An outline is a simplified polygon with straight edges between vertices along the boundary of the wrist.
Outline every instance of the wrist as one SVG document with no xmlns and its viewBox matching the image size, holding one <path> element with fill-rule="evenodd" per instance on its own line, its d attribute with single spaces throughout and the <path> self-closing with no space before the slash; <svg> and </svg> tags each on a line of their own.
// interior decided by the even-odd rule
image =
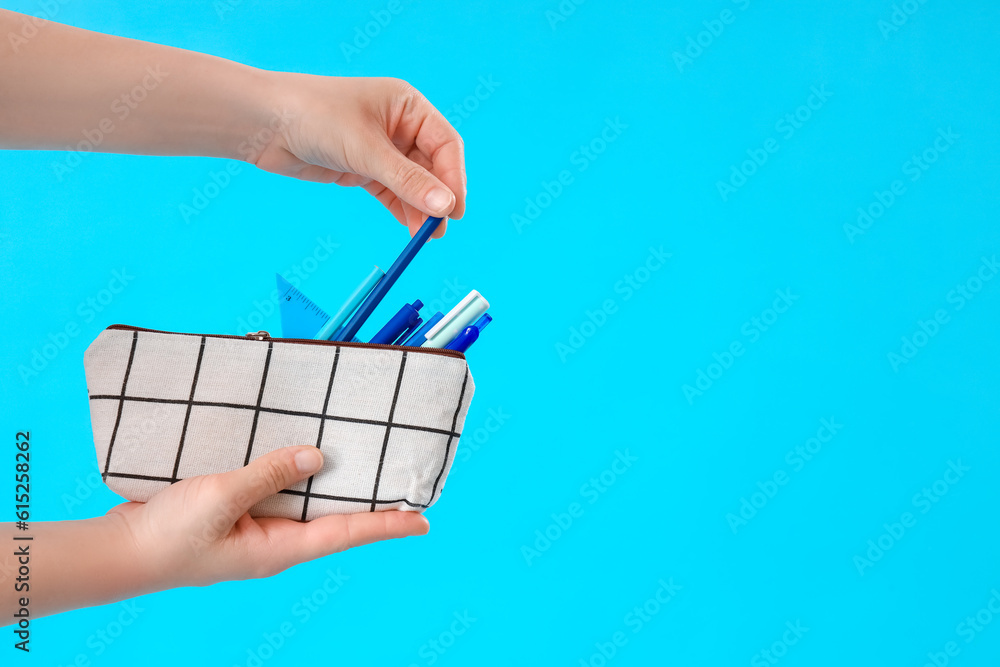
<svg viewBox="0 0 1000 667">
<path fill-rule="evenodd" d="M 282 111 L 279 105 L 281 73 L 264 70 L 224 60 L 225 64 L 217 79 L 226 83 L 216 94 L 222 105 L 214 115 L 212 124 L 218 140 L 217 156 L 254 163 L 262 150 L 273 137 L 282 117 Z"/>
<path fill-rule="evenodd" d="M 167 568 L 160 566 L 133 529 L 128 518 L 113 510 L 106 515 L 89 520 L 94 522 L 92 528 L 97 538 L 107 547 L 101 550 L 107 563 L 107 568 L 114 573 L 116 583 L 122 598 L 130 597 L 165 589 L 170 587 L 166 577 Z"/>
</svg>

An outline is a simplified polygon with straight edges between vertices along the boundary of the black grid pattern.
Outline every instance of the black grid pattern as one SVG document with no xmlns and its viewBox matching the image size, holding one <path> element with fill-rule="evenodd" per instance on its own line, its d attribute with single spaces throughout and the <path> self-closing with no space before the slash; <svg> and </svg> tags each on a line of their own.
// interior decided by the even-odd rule
<svg viewBox="0 0 1000 667">
<path fill-rule="evenodd" d="M 325 415 L 327 411 L 340 356 L 340 348 L 337 346 L 323 405 L 322 413 Z M 301 517 L 302 522 L 306 520 L 307 516 L 309 500 L 314 477 L 312 475 L 307 482 Z M 316 445 L 317 449 L 321 448 L 324 427 L 326 420 L 320 418 Z"/>
<path fill-rule="evenodd" d="M 276 344 L 283 344 L 281 339 L 262 341 L 230 339 L 225 344 L 231 349 L 245 345 L 260 346 L 266 343 L 267 348 L 254 397 L 245 402 L 209 400 L 198 400 L 199 380 L 205 376 L 204 364 L 208 339 L 217 340 L 212 337 L 201 336 L 189 389 L 185 383 L 186 398 L 175 398 L 129 395 L 129 380 L 138 372 L 148 373 L 150 360 L 146 358 L 165 337 L 188 335 L 119 330 L 104 333 L 130 336 L 128 358 L 118 393 L 95 393 L 90 396 L 92 406 L 103 401 L 117 401 L 117 412 L 110 436 L 102 473 L 104 479 L 112 478 L 138 480 L 171 484 L 181 480 L 182 458 L 185 454 L 185 443 L 189 440 L 192 410 L 196 408 L 220 408 L 242 411 L 253 411 L 252 420 L 243 461 L 244 466 L 254 458 L 255 445 L 268 446 L 268 443 L 257 443 L 259 431 L 258 426 L 262 414 L 270 414 L 303 417 L 318 420 L 318 430 L 315 444 L 318 449 L 323 446 L 325 428 L 328 422 L 339 422 L 384 428 L 370 496 L 362 496 L 355 493 L 349 494 L 328 493 L 332 489 L 323 489 L 319 493 L 314 487 L 315 480 L 325 472 L 326 468 L 304 482 L 304 491 L 295 488 L 282 490 L 281 494 L 304 498 L 300 513 L 296 507 L 294 518 L 307 519 L 310 498 L 358 504 L 357 511 L 376 511 L 380 506 L 404 504 L 415 509 L 426 509 L 435 501 L 441 481 L 450 463 L 453 442 L 461 436 L 459 418 L 464 406 L 467 410 L 466 390 L 470 377 L 464 361 L 451 357 L 433 356 L 433 363 L 453 364 L 460 363 L 462 372 L 461 385 L 453 411 L 449 407 L 450 429 L 442 418 L 434 426 L 394 422 L 400 400 L 400 394 L 407 371 L 408 351 L 393 351 L 399 360 L 397 369 L 392 369 L 392 397 L 386 419 L 326 414 L 331 405 L 331 397 L 338 393 L 335 388 L 345 349 L 355 355 L 367 353 L 386 354 L 384 349 L 344 348 L 340 346 L 325 346 L 312 348 L 317 351 L 324 350 L 327 356 L 333 347 L 333 358 L 328 378 L 324 376 L 325 394 L 320 411 L 294 410 L 264 404 L 265 391 L 269 385 L 269 372 L 272 368 L 272 357 Z M 112 458 L 123 422 L 123 413 L 127 413 L 126 406 L 133 403 L 184 406 L 184 417 L 176 442 L 176 451 L 172 453 L 172 471 L 171 475 L 159 474 L 147 474 L 156 471 L 128 469 L 121 470 L 113 469 Z M 421 498 L 406 497 L 412 490 L 399 498 L 393 493 L 391 498 L 380 498 L 379 493 L 383 480 L 383 471 L 387 462 L 387 453 L 393 449 L 390 445 L 390 437 L 393 433 L 420 432 L 440 436 L 445 445 L 443 451 L 433 455 L 440 460 L 440 465 L 435 464 L 436 473 L 432 487 L 428 478 Z M 333 460 L 344 454 L 344 448 L 349 448 L 352 443 L 334 442 Z M 412 387 L 406 399 L 412 402 L 424 400 Z M 417 359 L 425 363 L 412 373 L 427 373 L 427 359 Z M 135 452 L 129 452 L 132 462 L 125 468 L 136 468 Z M 417 462 L 425 464 L 429 453 L 422 450 L 417 453 L 424 458 Z M 205 449 L 212 446 L 212 442 L 199 442 L 197 448 Z M 422 384 L 414 385 L 418 388 L 427 388 L 426 378 L 417 378 Z M 394 462 L 398 475 L 399 465 L 407 465 L 407 461 L 398 461 Z M 88 366 L 88 386 L 91 386 L 91 370 Z M 408 414 L 414 414 L 414 405 L 408 405 Z M 119 447 L 137 447 L 137 445 L 119 443 Z M 451 377 L 457 387 L 457 376 L 453 371 Z M 405 454 L 412 455 L 414 451 L 411 447 Z M 141 351 L 137 362 L 137 346 Z M 418 358 L 430 356 L 418 353 Z M 148 337 L 162 337 L 148 341 Z M 375 397 L 371 399 L 373 404 L 378 402 Z M 121 347 L 115 352 L 121 356 Z M 140 346 L 140 338 L 146 347 Z M 388 376 L 388 372 L 380 372 L 384 376 Z M 188 371 L 192 368 L 188 360 Z M 140 464 L 143 459 L 139 451 Z M 290 346 L 295 343 L 283 343 Z"/>
</svg>

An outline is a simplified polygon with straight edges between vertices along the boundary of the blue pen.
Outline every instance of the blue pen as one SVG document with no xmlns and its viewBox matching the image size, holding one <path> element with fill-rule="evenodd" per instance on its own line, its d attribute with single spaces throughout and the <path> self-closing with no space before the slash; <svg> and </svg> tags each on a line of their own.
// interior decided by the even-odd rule
<svg viewBox="0 0 1000 667">
<path fill-rule="evenodd" d="M 369 342 L 376 344 L 391 344 L 407 329 L 419 318 L 418 310 L 423 306 L 422 302 L 418 299 L 412 304 L 405 304 L 389 321 Z"/>
<path fill-rule="evenodd" d="M 407 339 L 411 334 L 423 324 L 423 319 L 418 317 L 412 324 L 397 337 L 393 343 L 395 345 L 402 345 L 403 341 Z"/>
<path fill-rule="evenodd" d="M 484 314 L 476 323 L 468 327 L 460 333 L 450 342 L 443 348 L 453 350 L 464 352 L 478 339 L 482 331 L 493 319 L 489 314 Z"/>
<path fill-rule="evenodd" d="M 426 333 L 442 319 L 444 315 L 438 310 L 428 321 L 406 340 L 400 345 L 420 347 L 426 339 Z"/>
<path fill-rule="evenodd" d="M 335 340 L 349 340 L 354 337 L 362 326 L 422 247 L 442 222 L 444 218 L 429 217 L 407 245 L 402 252 L 341 331 Z"/>
</svg>

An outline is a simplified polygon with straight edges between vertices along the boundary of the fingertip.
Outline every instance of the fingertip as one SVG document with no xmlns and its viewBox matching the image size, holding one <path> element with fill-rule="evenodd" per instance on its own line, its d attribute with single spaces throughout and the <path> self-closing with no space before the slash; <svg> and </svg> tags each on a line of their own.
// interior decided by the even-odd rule
<svg viewBox="0 0 1000 667">
<path fill-rule="evenodd" d="M 435 186 L 428 191 L 424 197 L 424 203 L 429 213 L 436 217 L 443 217 L 447 215 L 454 209 L 456 201 L 456 197 L 450 190 L 441 187 Z"/>
<path fill-rule="evenodd" d="M 397 537 L 405 537 L 426 535 L 429 531 L 429 522 L 422 513 L 410 511 L 396 510 L 395 516 L 398 523 L 395 527 L 395 531 L 389 530 L 395 533 Z"/>
<path fill-rule="evenodd" d="M 431 531 L 431 524 L 424 515 L 416 512 L 408 512 L 408 514 L 412 514 L 415 516 L 410 520 L 411 528 L 409 534 L 411 537 L 415 537 L 419 535 L 425 535 Z"/>
<path fill-rule="evenodd" d="M 296 468 L 300 474 L 310 474 L 316 472 L 322 467 L 323 461 L 323 454 L 319 449 L 313 446 L 303 446 L 298 448 L 294 455 L 294 461 Z"/>
<path fill-rule="evenodd" d="M 446 216 L 439 225 L 435 231 L 430 237 L 434 239 L 439 239 L 443 237 L 446 233 L 448 222 L 450 218 Z"/>
</svg>

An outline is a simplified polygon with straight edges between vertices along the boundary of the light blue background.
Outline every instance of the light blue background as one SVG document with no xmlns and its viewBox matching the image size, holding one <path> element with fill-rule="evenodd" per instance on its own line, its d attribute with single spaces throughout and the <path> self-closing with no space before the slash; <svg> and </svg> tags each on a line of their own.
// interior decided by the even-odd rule
<svg viewBox="0 0 1000 667">
<path fill-rule="evenodd" d="M 947 296 L 1000 250 L 998 218 L 1000 7 L 987 1 L 925 3 L 895 32 L 879 30 L 893 15 L 892 0 L 825 2 L 587 2 L 552 27 L 559 2 L 482 3 L 404 0 L 404 9 L 349 62 L 340 48 L 386 3 L 241 2 L 220 15 L 209 2 L 126 3 L 67 1 L 53 18 L 74 25 L 208 52 L 261 67 L 337 75 L 391 75 L 409 80 L 445 111 L 474 94 L 481 76 L 500 83 L 461 123 L 469 172 L 469 214 L 423 252 L 388 301 L 448 299 L 446 279 L 485 293 L 497 319 L 469 356 L 478 388 L 457 460 L 427 537 L 373 545 L 300 566 L 271 579 L 165 592 L 141 598 L 138 618 L 100 655 L 92 638 L 119 617 L 119 604 L 37 620 L 28 662 L 3 641 L 3 662 L 65 666 L 82 654 L 95 665 L 240 665 L 286 620 L 296 631 L 264 664 L 497 665 L 603 664 L 595 648 L 621 630 L 628 640 L 607 664 L 770 664 L 757 653 L 781 641 L 788 622 L 809 628 L 780 665 L 922 665 L 951 640 L 962 650 L 949 664 L 991 665 L 1000 649 L 1000 619 L 966 641 L 957 626 L 986 605 L 1000 578 L 997 531 L 998 315 L 1000 280 L 991 281 L 960 311 Z M 90 154 L 60 182 L 51 167 L 62 153 L 0 153 L 3 255 L 3 438 L 29 427 L 34 438 L 34 516 L 51 520 L 98 516 L 118 501 L 109 491 L 84 484 L 95 468 L 81 353 L 104 326 L 117 322 L 180 331 L 233 333 L 271 294 L 274 273 L 302 265 L 324 237 L 341 246 L 302 283 L 305 293 L 331 306 L 373 262 L 390 263 L 408 237 L 366 193 L 284 179 L 245 166 L 200 215 L 185 223 L 179 211 L 225 162 Z M 843 228 L 898 178 L 907 191 L 852 245 Z M 940 308 L 951 318 L 911 361 L 894 371 L 887 357 Z M 790 480 L 735 535 L 725 518 L 779 470 Z M 780 148 L 725 202 L 716 185 L 770 137 Z M 681 389 L 736 340 L 746 352 L 691 404 Z M 82 332 L 26 385 L 17 370 L 71 321 Z M 854 560 L 907 510 L 917 523 L 861 575 Z M 337 568 L 351 579 L 305 624 L 293 609 Z M 520 233 L 511 220 L 565 169 L 574 181 Z M 824 417 L 844 426 L 799 472 L 784 457 L 816 433 Z M 557 347 L 609 298 L 617 309 L 578 350 L 561 360 Z M 786 289 L 799 297 L 755 343 L 740 329 Z M 958 460 L 971 469 L 924 515 L 912 500 Z M 576 501 L 584 513 L 529 564 L 521 551 Z M 91 322 L 77 310 L 124 267 L 135 279 Z M 960 138 L 914 183 L 902 168 L 949 128 Z M 636 633 L 625 617 L 671 579 L 683 588 Z M 680 72 L 673 57 L 727 8 L 733 20 Z M 628 299 L 615 286 L 661 246 L 673 256 Z M 592 503 L 583 486 L 626 450 L 639 459 Z M 814 85 L 832 94 L 790 138 L 775 123 L 807 102 Z M 599 136 L 608 118 L 628 126 L 583 172 L 577 150 Z M 464 611 L 476 620 L 442 655 L 430 648 Z M 484 430 L 492 409 L 509 415 L 494 434 Z M 6 2 L 14 10 L 45 14 L 41 2 Z M 276 313 L 262 327 L 278 331 Z"/>
</svg>

